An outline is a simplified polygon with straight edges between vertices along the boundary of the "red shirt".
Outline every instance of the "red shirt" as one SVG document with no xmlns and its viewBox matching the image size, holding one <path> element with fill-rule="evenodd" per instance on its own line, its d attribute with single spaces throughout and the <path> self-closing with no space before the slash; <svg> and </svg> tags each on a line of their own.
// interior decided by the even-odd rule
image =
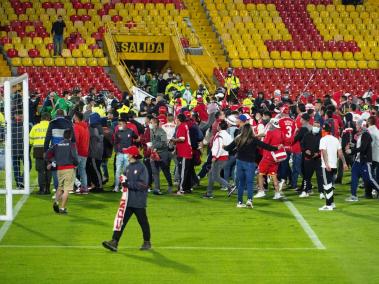
<svg viewBox="0 0 379 284">
<path fill-rule="evenodd" d="M 88 125 L 86 122 L 82 121 L 83 122 L 78 122 L 73 125 L 74 132 L 76 144 L 78 155 L 84 157 L 88 157 L 89 146 L 90 136 Z"/>
<path fill-rule="evenodd" d="M 201 103 L 200 104 L 196 104 L 198 105 L 192 110 L 198 113 L 199 115 L 200 120 L 204 122 L 206 122 L 208 121 L 208 117 L 207 108 L 205 104 Z"/>
<path fill-rule="evenodd" d="M 190 142 L 189 130 L 188 126 L 186 122 L 182 122 L 178 127 L 176 133 L 176 138 L 184 138 L 184 140 L 176 143 L 176 147 L 177 157 L 181 158 L 192 159 L 192 148 Z"/>
<path fill-rule="evenodd" d="M 296 126 L 295 121 L 288 117 L 284 117 L 280 119 L 279 118 L 279 123 L 280 131 L 282 132 L 284 141 L 284 146 L 291 146 L 292 144 L 293 139 L 295 135 L 296 130 Z"/>
<path fill-rule="evenodd" d="M 274 146 L 279 146 L 279 145 L 284 143 L 284 139 L 283 134 L 280 129 L 273 129 L 275 130 L 270 130 L 267 132 L 265 137 L 263 141 L 265 143 Z M 271 154 L 271 151 L 265 150 L 263 150 L 263 158 L 267 159 L 271 161 L 275 161 L 274 160 Z"/>
<path fill-rule="evenodd" d="M 135 124 L 131 123 L 132 122 L 127 122 L 126 125 L 126 127 L 130 129 L 138 136 L 139 136 L 138 130 Z"/>
</svg>

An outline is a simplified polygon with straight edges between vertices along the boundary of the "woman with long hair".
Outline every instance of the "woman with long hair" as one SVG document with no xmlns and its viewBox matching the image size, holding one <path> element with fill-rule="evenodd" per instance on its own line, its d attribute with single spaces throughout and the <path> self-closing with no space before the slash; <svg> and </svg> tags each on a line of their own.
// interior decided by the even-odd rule
<svg viewBox="0 0 379 284">
<path fill-rule="evenodd" d="M 237 151 L 236 161 L 237 171 L 237 177 L 238 199 L 237 207 L 239 208 L 248 207 L 253 208 L 253 202 L 254 183 L 256 167 L 257 147 L 259 147 L 271 151 L 275 151 L 279 148 L 264 143 L 254 136 L 251 125 L 247 123 L 241 127 L 241 131 L 239 135 L 235 138 L 233 142 L 224 148 L 225 150 L 230 151 L 234 149 Z M 248 199 L 246 204 L 243 203 L 243 191 L 247 189 Z"/>
</svg>

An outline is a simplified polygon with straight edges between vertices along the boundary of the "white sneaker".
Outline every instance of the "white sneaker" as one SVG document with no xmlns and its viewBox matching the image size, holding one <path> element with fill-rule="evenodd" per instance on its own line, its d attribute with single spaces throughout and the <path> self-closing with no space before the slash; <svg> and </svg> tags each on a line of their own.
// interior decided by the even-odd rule
<svg viewBox="0 0 379 284">
<path fill-rule="evenodd" d="M 246 203 L 246 207 L 248 207 L 253 208 L 253 203 L 251 199 L 248 199 Z"/>
<path fill-rule="evenodd" d="M 324 193 L 320 193 L 320 200 L 325 199 L 325 197 Z"/>
<path fill-rule="evenodd" d="M 53 200 L 55 200 L 56 196 L 56 194 L 53 194 L 52 197 Z"/>
<path fill-rule="evenodd" d="M 332 209 L 336 209 L 336 206 L 334 202 L 330 205 L 334 208 Z"/>
<path fill-rule="evenodd" d="M 52 192 L 55 193 L 57 190 L 58 189 L 53 188 Z"/>
<path fill-rule="evenodd" d="M 223 187 L 219 189 L 222 191 L 227 191 L 229 189 L 227 187 Z"/>
<path fill-rule="evenodd" d="M 324 205 L 324 206 L 319 208 L 319 211 L 333 211 L 333 209 L 334 209 L 332 205 L 330 206 Z"/>
<path fill-rule="evenodd" d="M 261 198 L 266 196 L 266 193 L 263 191 L 261 190 L 260 189 L 254 197 L 255 198 Z"/>
<path fill-rule="evenodd" d="M 282 191 L 283 187 L 285 183 L 285 181 L 283 178 L 279 183 L 279 191 Z"/>
<path fill-rule="evenodd" d="M 299 196 L 299 198 L 305 198 L 309 197 L 309 194 L 307 192 L 303 191 Z"/>
<path fill-rule="evenodd" d="M 275 194 L 273 198 L 274 200 L 278 200 L 283 198 L 282 194 L 279 192 L 275 192 Z"/>
<path fill-rule="evenodd" d="M 114 187 L 113 192 L 119 192 L 120 191 L 119 188 L 115 188 Z"/>
<path fill-rule="evenodd" d="M 243 202 L 238 202 L 236 207 L 239 208 L 246 208 L 246 204 L 241 203 Z"/>
</svg>

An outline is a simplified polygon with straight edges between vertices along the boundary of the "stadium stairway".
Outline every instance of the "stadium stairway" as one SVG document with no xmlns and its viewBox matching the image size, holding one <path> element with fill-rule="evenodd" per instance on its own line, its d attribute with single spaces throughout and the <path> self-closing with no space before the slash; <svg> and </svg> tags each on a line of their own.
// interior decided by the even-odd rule
<svg viewBox="0 0 379 284">
<path fill-rule="evenodd" d="M 8 67 L 7 62 L 0 54 L 0 77 L 9 77 L 11 76 L 11 72 L 9 66 Z"/>
</svg>

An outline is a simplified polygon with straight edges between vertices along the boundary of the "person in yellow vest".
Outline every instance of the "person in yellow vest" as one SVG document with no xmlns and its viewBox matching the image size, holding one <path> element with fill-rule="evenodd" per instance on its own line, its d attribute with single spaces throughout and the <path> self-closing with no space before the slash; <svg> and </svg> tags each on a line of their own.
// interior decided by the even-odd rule
<svg viewBox="0 0 379 284">
<path fill-rule="evenodd" d="M 247 108 L 251 109 L 254 103 L 254 99 L 253 96 L 252 91 L 248 91 L 247 96 L 243 101 L 242 104 L 244 107 L 249 107 Z"/>
<path fill-rule="evenodd" d="M 179 103 L 178 99 L 179 101 L 180 99 L 180 103 L 181 107 L 187 107 L 188 104 L 187 104 L 186 100 L 183 99 L 180 91 L 177 91 L 172 99 L 171 99 L 169 104 L 174 107 L 175 103 Z"/>
<path fill-rule="evenodd" d="M 238 92 L 240 88 L 240 81 L 238 77 L 233 74 L 233 70 L 232 68 L 228 68 L 227 75 L 226 79 L 225 77 L 225 82 L 224 86 L 227 90 L 228 95 L 227 99 L 230 103 L 231 99 L 238 98 Z"/>
<path fill-rule="evenodd" d="M 120 115 L 122 113 L 128 113 L 130 110 L 129 106 L 128 106 L 125 104 L 123 104 L 122 107 L 118 108 L 117 111 L 119 114 Z"/>
<path fill-rule="evenodd" d="M 39 189 L 38 194 L 50 194 L 51 172 L 47 170 L 47 162 L 44 158 L 44 143 L 50 119 L 50 114 L 46 112 L 41 114 L 41 122 L 33 126 L 29 134 L 30 144 L 33 150 L 33 156 L 35 159 L 35 167 L 38 174 L 38 181 Z"/>
<path fill-rule="evenodd" d="M 207 99 L 209 95 L 209 91 L 205 88 L 203 84 L 200 84 L 198 88 L 194 93 L 193 96 L 195 100 L 200 97 L 202 97 L 205 102 L 206 100 Z"/>
<path fill-rule="evenodd" d="M 98 113 L 100 117 L 104 117 L 106 116 L 106 112 L 104 106 L 101 104 L 97 104 L 97 102 L 93 108 L 92 107 L 92 112 L 94 113 Z"/>
<path fill-rule="evenodd" d="M 165 91 L 165 95 L 169 97 L 171 100 L 172 98 L 172 93 L 178 91 L 179 89 L 179 87 L 176 79 L 173 79 L 166 87 Z"/>
</svg>

